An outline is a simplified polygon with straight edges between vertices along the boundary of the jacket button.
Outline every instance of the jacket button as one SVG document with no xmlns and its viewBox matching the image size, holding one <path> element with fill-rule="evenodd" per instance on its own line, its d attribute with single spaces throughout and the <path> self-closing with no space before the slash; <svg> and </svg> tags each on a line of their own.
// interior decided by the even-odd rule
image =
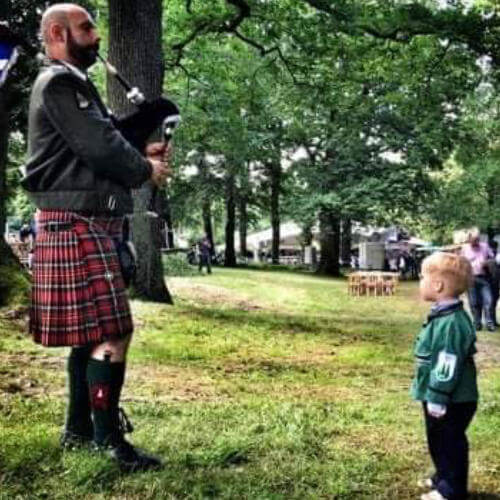
<svg viewBox="0 0 500 500">
<path fill-rule="evenodd" d="M 109 271 L 107 271 L 104 275 L 105 279 L 109 281 L 112 281 L 113 277 L 113 273 Z"/>
</svg>

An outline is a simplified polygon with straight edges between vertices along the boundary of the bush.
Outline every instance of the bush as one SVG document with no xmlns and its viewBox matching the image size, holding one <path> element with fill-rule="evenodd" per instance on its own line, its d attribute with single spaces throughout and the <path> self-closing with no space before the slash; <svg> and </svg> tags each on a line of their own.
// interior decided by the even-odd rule
<svg viewBox="0 0 500 500">
<path fill-rule="evenodd" d="M 164 271 L 167 276 L 193 276 L 197 274 L 197 268 L 193 266 L 188 263 L 186 255 L 182 253 L 169 254 L 163 255 L 163 265 Z"/>
<path fill-rule="evenodd" d="M 30 287 L 30 283 L 29 276 L 17 266 L 13 265 L 0 265 L 0 307 L 5 306 L 14 307 L 22 305 L 27 305 L 29 301 Z"/>
</svg>

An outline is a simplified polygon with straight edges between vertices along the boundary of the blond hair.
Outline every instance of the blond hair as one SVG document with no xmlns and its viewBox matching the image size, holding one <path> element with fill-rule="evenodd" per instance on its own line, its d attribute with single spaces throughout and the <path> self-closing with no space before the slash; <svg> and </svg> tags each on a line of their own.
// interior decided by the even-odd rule
<svg viewBox="0 0 500 500">
<path fill-rule="evenodd" d="M 446 252 L 437 252 L 425 258 L 422 264 L 422 273 L 431 276 L 439 276 L 445 283 L 452 295 L 458 296 L 467 290 L 472 285 L 472 270 L 470 262 L 462 256 Z"/>
</svg>

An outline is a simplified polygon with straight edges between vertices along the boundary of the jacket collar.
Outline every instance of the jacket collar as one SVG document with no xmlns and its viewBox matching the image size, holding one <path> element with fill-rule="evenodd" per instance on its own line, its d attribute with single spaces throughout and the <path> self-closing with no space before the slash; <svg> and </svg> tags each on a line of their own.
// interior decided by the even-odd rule
<svg viewBox="0 0 500 500">
<path fill-rule="evenodd" d="M 463 310 L 463 302 L 460 300 L 456 300 L 456 301 L 443 304 L 438 303 L 433 306 L 425 324 L 426 325 L 436 318 L 446 316 L 453 313 L 457 311 Z"/>
<path fill-rule="evenodd" d="M 88 81 L 88 77 L 86 73 L 75 66 L 71 64 L 66 61 L 55 59 L 51 59 L 50 58 L 46 59 L 46 65 L 56 64 L 61 65 L 65 67 L 77 76 L 84 81 Z"/>
</svg>

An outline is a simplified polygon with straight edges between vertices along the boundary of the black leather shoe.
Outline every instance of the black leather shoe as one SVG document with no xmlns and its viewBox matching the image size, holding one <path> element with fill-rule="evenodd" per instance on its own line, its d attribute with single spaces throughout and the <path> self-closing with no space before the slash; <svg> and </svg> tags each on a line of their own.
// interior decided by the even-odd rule
<svg viewBox="0 0 500 500">
<path fill-rule="evenodd" d="M 134 446 L 125 440 L 115 446 L 111 446 L 107 447 L 107 452 L 110 457 L 116 460 L 121 471 L 126 473 L 146 471 L 149 470 L 157 470 L 163 467 L 162 461 L 157 457 L 148 454 Z"/>
<path fill-rule="evenodd" d="M 60 441 L 61 447 L 67 450 L 71 450 L 88 447 L 92 444 L 93 436 L 89 434 L 81 434 L 77 433 L 67 430 L 65 430 L 61 436 Z"/>
</svg>

